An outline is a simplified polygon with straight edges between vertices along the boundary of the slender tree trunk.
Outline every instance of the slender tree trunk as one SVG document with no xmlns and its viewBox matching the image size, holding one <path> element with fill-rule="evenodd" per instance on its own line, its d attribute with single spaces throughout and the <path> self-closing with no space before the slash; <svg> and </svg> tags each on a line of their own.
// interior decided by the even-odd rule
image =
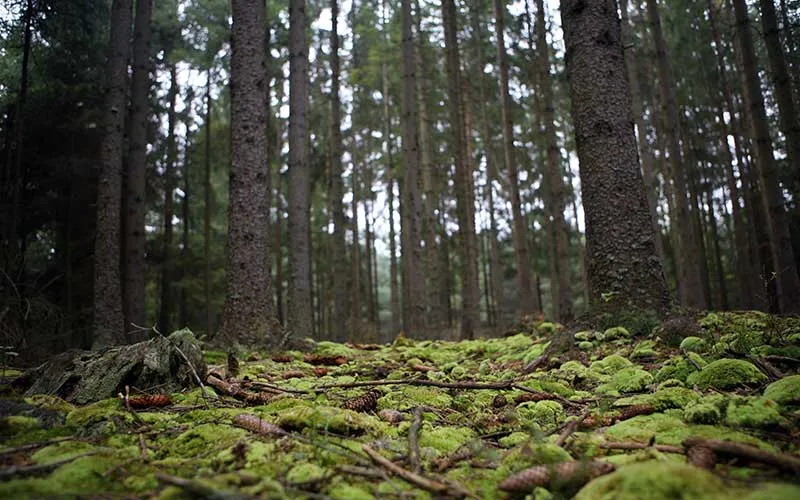
<svg viewBox="0 0 800 500">
<path fill-rule="evenodd" d="M 502 123 L 504 160 L 507 171 L 512 211 L 513 228 L 512 235 L 514 246 L 517 270 L 517 284 L 519 291 L 519 314 L 523 316 L 533 314 L 541 309 L 541 304 L 538 304 L 532 287 L 530 271 L 530 261 L 528 245 L 528 229 L 526 221 L 522 213 L 518 171 L 514 146 L 513 127 L 510 108 L 511 104 L 511 99 L 509 94 L 508 71 L 504 38 L 504 23 L 505 9 L 500 0 L 493 0 L 495 20 L 495 33 L 500 82 L 501 121 Z"/>
<path fill-rule="evenodd" d="M 705 189 L 706 201 L 708 208 L 708 225 L 710 232 L 710 240 L 714 248 L 714 259 L 716 275 L 719 291 L 719 302 L 717 306 L 723 310 L 729 310 L 729 306 L 727 286 L 722 258 L 722 253 L 714 206 L 713 187 L 711 182 L 708 179 L 705 184 L 706 190 Z"/>
<path fill-rule="evenodd" d="M 211 229 L 210 223 L 212 210 L 211 201 L 211 131 L 212 106 L 211 95 L 211 86 L 212 70 L 210 67 L 207 72 L 206 93 L 205 145 L 204 172 L 204 250 L 203 248 L 205 266 L 204 273 L 204 298 L 206 314 L 206 335 L 212 335 L 214 331 L 213 318 L 213 312 L 211 298 L 211 264 L 210 251 Z"/>
<path fill-rule="evenodd" d="M 461 79 L 460 74 L 460 61 L 457 36 L 457 15 L 454 0 L 442 0 L 442 13 L 445 36 L 446 65 L 448 82 L 448 92 L 456 175 L 454 184 L 456 190 L 458 222 L 461 245 L 462 291 L 460 337 L 466 339 L 473 338 L 479 322 L 480 292 L 478 278 L 478 266 L 477 243 L 474 220 L 474 193 L 472 189 L 472 171 L 468 169 L 465 159 L 464 140 L 465 127 L 459 105 L 461 101 L 460 90 Z"/>
<path fill-rule="evenodd" d="M 289 275 L 287 324 L 291 334 L 300 338 L 312 331 L 311 277 L 310 272 L 310 168 L 308 150 L 308 124 L 307 120 L 308 98 L 308 48 L 306 24 L 306 0 L 289 0 L 290 18 L 289 48 L 290 60 L 290 118 L 289 127 L 288 224 Z"/>
<path fill-rule="evenodd" d="M 146 325 L 145 293 L 146 275 L 145 260 L 146 244 L 145 223 L 146 207 L 145 202 L 147 159 L 147 128 L 150 116 L 149 101 L 151 60 L 150 55 L 152 0 L 141 0 L 136 2 L 136 14 L 133 45 L 133 72 L 131 86 L 130 145 L 125 182 L 125 234 L 123 240 L 125 245 L 123 274 L 126 329 L 133 324 L 141 326 Z M 147 330 L 134 329 L 127 339 L 132 343 L 143 339 Z"/>
<path fill-rule="evenodd" d="M 189 204 L 190 198 L 189 165 L 190 162 L 187 154 L 188 144 L 184 142 L 184 158 L 182 170 L 182 187 L 183 195 L 181 203 L 181 217 L 182 231 L 181 252 L 180 256 L 181 262 L 181 280 L 183 285 L 180 292 L 179 328 L 188 327 L 189 321 L 189 292 L 186 286 L 186 280 L 188 276 L 186 268 L 190 259 L 190 244 L 189 240 L 190 232 L 190 208 Z"/>
<path fill-rule="evenodd" d="M 161 293 L 158 326 L 163 333 L 171 332 L 172 294 L 173 266 L 172 258 L 173 234 L 173 229 L 175 178 L 174 172 L 177 160 L 177 143 L 175 133 L 176 119 L 176 103 L 178 96 L 177 67 L 174 63 L 170 68 L 170 81 L 168 121 L 167 152 L 164 175 L 165 192 L 164 197 L 164 231 L 162 257 Z"/>
<path fill-rule="evenodd" d="M 220 324 L 220 339 L 230 347 L 238 343 L 248 346 L 261 345 L 277 346 L 282 340 L 275 316 L 271 276 L 268 270 L 268 223 L 266 178 L 269 173 L 267 165 L 266 102 L 264 45 L 265 41 L 265 4 L 259 0 L 233 0 L 232 5 L 233 28 L 231 68 L 231 166 L 228 223 L 227 291 Z"/>
<path fill-rule="evenodd" d="M 373 296 L 373 282 L 372 267 L 373 229 L 370 222 L 369 195 L 367 195 L 363 201 L 365 216 L 365 252 L 366 284 L 367 322 L 373 324 L 375 313 L 375 304 Z M 366 180 L 367 186 L 371 186 L 370 180 Z M 364 176 L 369 178 L 369 174 Z"/>
<path fill-rule="evenodd" d="M 103 135 L 100 148 L 100 161 L 101 167 L 98 182 L 96 221 L 96 234 L 94 244 L 93 305 L 93 348 L 100 348 L 123 343 L 125 338 L 120 254 L 120 241 L 122 194 L 122 160 L 126 102 L 127 70 L 132 18 L 132 0 L 114 0 L 112 5 L 109 50 L 105 70 L 105 86 L 103 126 Z"/>
<path fill-rule="evenodd" d="M 539 56 L 538 64 L 540 72 L 539 82 L 542 102 L 544 127 L 547 146 L 547 164 L 549 196 L 550 200 L 549 209 L 552 219 L 554 250 L 557 275 L 557 283 L 551 283 L 553 297 L 554 309 L 557 313 L 556 319 L 562 322 L 568 322 L 573 318 L 572 297 L 569 255 L 569 228 L 564 215 L 566 198 L 561 163 L 560 151 L 555 126 L 555 110 L 547 40 L 543 0 L 537 0 L 537 49 Z"/>
<path fill-rule="evenodd" d="M 654 173 L 653 158 L 652 150 L 647 141 L 647 130 L 645 126 L 641 88 L 638 75 L 636 53 L 632 39 L 631 28 L 628 18 L 628 0 L 619 0 L 622 23 L 621 28 L 623 46 L 625 53 L 625 65 L 631 92 L 633 115 L 637 131 L 637 140 L 639 153 L 642 163 L 643 179 L 645 183 L 645 192 L 656 238 L 656 252 L 663 263 L 664 257 L 663 237 L 657 212 L 657 179 Z"/>
<path fill-rule="evenodd" d="M 789 16 L 788 7 L 786 0 L 780 0 L 780 4 L 783 32 L 784 37 L 787 47 L 788 55 L 788 63 L 795 95 L 796 99 L 800 93 L 800 54 L 798 54 L 798 48 L 797 41 L 794 36 L 794 28 Z"/>
<path fill-rule="evenodd" d="M 592 306 L 596 308 L 622 308 L 633 307 L 665 313 L 669 306 L 669 297 L 661 263 L 655 253 L 655 239 L 638 160 L 632 121 L 631 100 L 625 74 L 619 23 L 615 0 L 561 0 L 561 11 L 566 51 L 566 67 L 570 90 L 587 230 L 587 268 Z M 608 151 L 616 151 L 614 156 L 608 155 Z M 618 273 L 621 266 L 626 272 Z"/>
<path fill-rule="evenodd" d="M 786 313 L 800 312 L 800 279 L 791 241 L 787 217 L 784 207 L 784 201 L 777 174 L 765 108 L 761 92 L 757 64 L 745 0 L 733 0 L 742 64 L 742 76 L 746 83 L 744 95 L 753 139 L 755 144 L 755 155 L 760 181 L 760 190 L 763 209 L 766 215 L 772 260 L 774 264 L 774 279 L 777 285 L 777 298 L 779 311 Z"/>
<path fill-rule="evenodd" d="M 398 269 L 396 243 L 396 233 L 394 215 L 394 189 L 395 181 L 392 154 L 391 131 L 391 120 L 389 110 L 389 89 L 388 68 L 384 62 L 382 66 L 383 104 L 384 136 L 386 168 L 385 175 L 387 179 L 389 222 L 390 279 L 391 325 L 391 335 L 395 337 L 401 330 L 402 315 L 400 301 L 400 290 L 398 278 Z"/>
<path fill-rule="evenodd" d="M 665 121 L 664 126 L 672 177 L 675 187 L 675 204 L 677 219 L 672 221 L 677 233 L 676 261 L 678 265 L 678 287 L 681 303 L 686 306 L 704 309 L 708 307 L 703 292 L 702 284 L 700 280 L 702 254 L 692 226 L 692 217 L 687 196 L 687 175 L 682 155 L 679 134 L 679 114 L 675 96 L 674 83 L 671 68 L 667 59 L 666 47 L 656 0 L 647 0 L 647 10 L 655 46 L 659 78 L 659 85 Z"/>
<path fill-rule="evenodd" d="M 708 14 L 714 42 L 717 65 L 716 75 L 721 87 L 724 106 L 717 109 L 723 133 L 722 142 L 726 157 L 725 165 L 726 183 L 731 197 L 735 245 L 736 249 L 734 263 L 739 291 L 740 308 L 751 309 L 755 306 L 754 292 L 758 289 L 757 274 L 755 270 L 759 268 L 757 252 L 752 252 L 745 222 L 746 218 L 740 205 L 739 191 L 733 169 L 733 158 L 728 141 L 728 135 L 733 135 L 737 167 L 742 185 L 745 190 L 747 181 L 744 175 L 744 165 L 741 126 L 734 107 L 731 88 L 728 80 L 721 37 L 715 21 L 716 17 L 713 0 L 708 0 Z M 728 124 L 725 120 L 724 110 L 728 111 Z M 750 215 L 751 228 L 756 222 Z M 749 199 L 745 198 L 745 208 L 749 203 Z"/>
<path fill-rule="evenodd" d="M 360 253 L 361 249 L 360 244 L 358 212 L 360 184 L 358 174 L 360 167 L 354 155 L 353 160 L 352 185 L 353 194 L 352 201 L 352 234 L 353 238 L 352 249 L 352 280 L 353 288 L 352 292 L 353 304 L 352 318 L 355 325 L 359 325 L 361 318 L 361 272 Z M 353 139 L 354 150 L 359 147 L 355 135 Z"/>
<path fill-rule="evenodd" d="M 333 297 L 332 340 L 339 342 L 346 342 L 347 330 L 347 318 L 349 314 L 349 309 L 347 288 L 348 282 L 348 266 L 345 240 L 346 224 L 343 202 L 343 172 L 341 155 L 342 145 L 341 122 L 341 104 L 339 95 L 340 79 L 339 38 L 337 23 L 339 11 L 338 0 L 331 0 L 332 31 L 331 36 L 331 69 L 332 73 L 331 90 L 331 186 L 330 199 L 334 229 L 332 237 L 332 249 L 331 256 L 333 267 L 333 277 L 332 291 Z"/>
<path fill-rule="evenodd" d="M 281 325 L 285 325 L 284 302 L 283 241 L 282 222 L 284 212 L 281 194 L 282 183 L 281 170 L 281 156 L 283 136 L 282 120 L 276 120 L 273 155 L 275 166 L 274 197 L 275 217 L 273 243 L 275 262 L 275 291 L 276 313 L 278 321 Z M 276 85 L 276 98 L 279 109 L 282 105 L 284 96 L 283 86 L 279 80 Z"/>
<path fill-rule="evenodd" d="M 776 12 L 773 0 L 760 0 L 762 28 L 777 102 L 779 113 L 779 123 L 781 131 L 785 138 L 786 146 L 785 150 L 793 173 L 793 185 L 787 186 L 795 197 L 800 196 L 800 122 L 796 113 L 796 104 L 793 97 L 792 83 L 790 78 L 783 47 L 780 38 Z M 800 310 L 799 304 L 796 309 Z"/>
</svg>

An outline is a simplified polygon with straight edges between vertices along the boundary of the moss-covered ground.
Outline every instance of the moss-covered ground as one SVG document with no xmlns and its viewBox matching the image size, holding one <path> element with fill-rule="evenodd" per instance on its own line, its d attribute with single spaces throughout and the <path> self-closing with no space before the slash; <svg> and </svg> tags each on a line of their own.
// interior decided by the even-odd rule
<svg viewBox="0 0 800 500">
<path fill-rule="evenodd" d="M 618 324 L 603 331 L 585 331 L 575 334 L 580 354 L 577 360 L 550 359 L 546 369 L 524 374 L 524 366 L 542 354 L 559 325 L 545 323 L 507 337 L 456 342 L 422 341 L 401 337 L 391 345 L 316 343 L 311 352 L 248 353 L 239 357 L 237 377 L 228 377 L 225 353 L 207 352 L 211 372 L 251 395 L 232 397 L 208 385 L 171 395 L 166 406 L 134 407 L 114 398 L 79 407 L 47 395 L 24 397 L 3 386 L 0 402 L 0 498 L 329 498 L 338 499 L 471 497 L 475 498 L 688 499 L 799 499 L 800 427 L 800 320 L 745 312 L 704 314 L 684 336 L 658 328 L 637 335 Z M 687 463 L 686 439 L 703 438 L 748 445 L 783 460 L 778 465 L 735 454 L 718 454 L 706 469 Z M 574 460 L 612 463 L 616 470 L 565 487 L 555 465 Z M 509 493 L 498 488 L 503 481 L 524 470 L 541 465 L 522 479 L 523 493 Z M 131 395 L 158 394 L 158 388 L 131 388 Z"/>
</svg>

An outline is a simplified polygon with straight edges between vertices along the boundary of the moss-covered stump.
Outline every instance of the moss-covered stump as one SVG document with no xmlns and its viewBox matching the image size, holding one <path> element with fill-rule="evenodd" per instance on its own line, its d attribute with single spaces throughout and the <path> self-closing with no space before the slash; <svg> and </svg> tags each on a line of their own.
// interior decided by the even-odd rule
<svg viewBox="0 0 800 500">
<path fill-rule="evenodd" d="M 749 313 L 714 313 L 671 323 L 665 328 L 632 328 L 629 322 L 576 333 L 575 340 L 586 343 L 586 359 L 552 359 L 531 374 L 523 368 L 545 351 L 552 336 L 564 331 L 560 325 L 539 322 L 501 338 L 451 342 L 400 338 L 391 345 L 316 343 L 310 352 L 248 353 L 232 369 L 240 378 L 226 380 L 233 392 L 183 388 L 189 377 L 186 363 L 162 338 L 117 351 L 71 357 L 78 368 L 67 370 L 62 359 L 34 372 L 44 380 L 16 397 L 0 400 L 0 498 L 100 497 L 205 498 L 332 498 L 337 499 L 473 497 L 489 499 L 519 498 L 652 499 L 706 498 L 747 500 L 800 498 L 795 471 L 800 470 L 797 437 L 800 417 L 800 367 L 789 354 L 799 347 L 800 320 Z M 146 390 L 167 406 L 126 406 L 115 396 L 122 383 Z M 197 369 L 204 370 L 200 352 L 185 331 L 175 339 Z M 224 353 L 204 352 L 211 373 L 224 373 L 228 360 Z M 113 366 L 109 382 L 84 390 L 102 366 Z M 724 444 L 723 449 L 687 451 L 696 442 Z M 159 383 L 167 365 L 175 376 L 172 386 Z M 103 358 L 116 364 L 78 369 Z M 517 493 L 504 493 L 498 486 L 512 483 Z M 51 395 L 33 394 L 46 384 Z M 599 474 L 569 474 L 592 469 Z"/>
</svg>

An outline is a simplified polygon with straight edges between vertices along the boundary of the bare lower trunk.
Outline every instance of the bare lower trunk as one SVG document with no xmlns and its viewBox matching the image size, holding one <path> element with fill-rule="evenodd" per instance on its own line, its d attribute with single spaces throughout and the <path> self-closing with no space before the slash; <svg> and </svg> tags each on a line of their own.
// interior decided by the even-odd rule
<svg viewBox="0 0 800 500">
<path fill-rule="evenodd" d="M 162 257 L 161 295 L 158 325 L 161 331 L 166 333 L 171 331 L 170 319 L 172 311 L 172 297 L 171 288 L 173 277 L 172 247 L 173 241 L 173 228 L 172 219 L 174 214 L 175 166 L 177 158 L 177 147 L 175 134 L 176 118 L 176 102 L 178 94 L 177 71 L 176 66 L 172 65 L 170 69 L 171 83 L 169 98 L 167 152 L 167 158 L 164 175 L 165 186 L 164 203 L 164 231 Z"/>
</svg>

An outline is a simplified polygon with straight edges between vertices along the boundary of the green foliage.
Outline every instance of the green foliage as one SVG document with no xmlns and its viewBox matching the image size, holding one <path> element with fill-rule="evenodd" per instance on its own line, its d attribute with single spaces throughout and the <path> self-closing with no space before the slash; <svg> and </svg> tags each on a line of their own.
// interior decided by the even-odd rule
<svg viewBox="0 0 800 500">
<path fill-rule="evenodd" d="M 768 378 L 751 363 L 743 360 L 733 359 L 721 359 L 711 363 L 704 367 L 701 371 L 690 374 L 687 378 L 687 384 L 695 384 L 702 388 L 730 389 L 737 387 L 762 383 Z"/>
</svg>

